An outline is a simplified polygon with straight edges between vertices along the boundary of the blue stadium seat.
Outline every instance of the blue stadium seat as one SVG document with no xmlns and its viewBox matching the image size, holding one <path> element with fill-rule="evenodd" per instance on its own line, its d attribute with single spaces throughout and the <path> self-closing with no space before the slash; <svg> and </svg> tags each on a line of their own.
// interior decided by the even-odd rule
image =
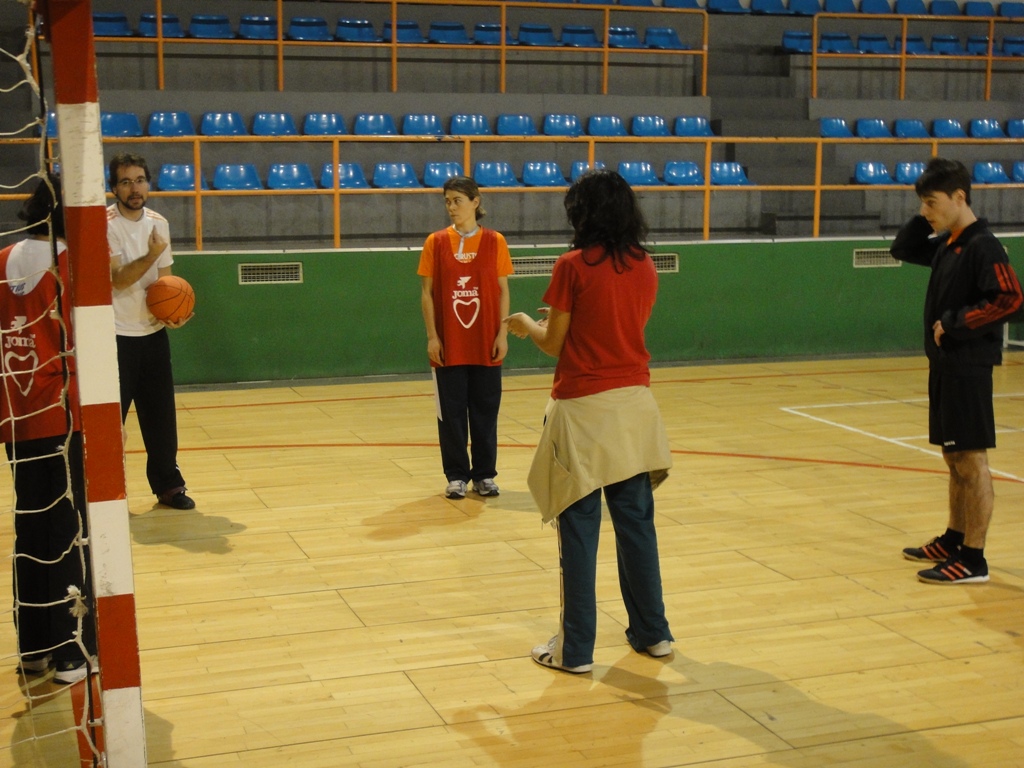
<svg viewBox="0 0 1024 768">
<path fill-rule="evenodd" d="M 235 33 L 227 16 L 218 14 L 195 14 L 191 16 L 188 31 L 188 36 L 199 39 L 235 39 Z"/>
<path fill-rule="evenodd" d="M 193 166 L 189 164 L 163 164 L 158 171 L 156 181 L 156 188 L 161 191 L 195 191 L 195 177 Z M 209 189 L 205 179 L 201 179 L 200 189 Z"/>
<path fill-rule="evenodd" d="M 929 134 L 922 120 L 918 119 L 897 119 L 894 123 L 894 135 L 898 138 L 930 138 Z"/>
<path fill-rule="evenodd" d="M 497 117 L 496 126 L 496 133 L 499 135 L 522 136 L 532 136 L 539 135 L 532 116 L 525 114 L 502 114 Z"/>
<path fill-rule="evenodd" d="M 786 7 L 782 0 L 751 0 L 750 7 L 751 12 L 757 14 L 780 15 L 793 15 L 793 11 Z"/>
<path fill-rule="evenodd" d="M 644 45 L 650 48 L 668 50 L 685 50 L 690 47 L 681 41 L 675 28 L 671 27 L 647 27 L 644 36 Z"/>
<path fill-rule="evenodd" d="M 386 113 L 361 113 L 356 115 L 353 126 L 353 135 L 391 136 L 398 135 L 398 131 L 392 116 Z"/>
<path fill-rule="evenodd" d="M 162 19 L 162 35 L 166 38 L 182 38 L 186 36 L 185 32 L 181 25 L 179 17 L 175 14 L 164 13 Z M 138 32 L 140 36 L 147 37 L 157 37 L 157 16 L 155 12 L 141 13 Z"/>
<path fill-rule="evenodd" d="M 908 55 L 923 54 L 928 54 L 930 51 L 922 35 L 912 35 L 908 34 L 906 39 Z M 902 39 L 898 38 L 894 40 L 894 47 L 897 52 L 901 52 L 903 43 Z"/>
<path fill-rule="evenodd" d="M 305 163 L 275 163 L 270 165 L 267 181 L 268 188 L 278 190 L 315 189 L 316 183 L 309 165 Z"/>
<path fill-rule="evenodd" d="M 666 8 L 685 9 L 693 9 L 698 10 L 702 9 L 702 6 L 698 0 L 663 0 L 662 6 Z"/>
<path fill-rule="evenodd" d="M 705 137 L 714 135 L 707 118 L 702 116 L 677 116 L 674 122 L 674 135 L 684 137 Z"/>
<path fill-rule="evenodd" d="M 467 33 L 465 26 L 462 22 L 454 21 L 431 21 L 428 30 L 428 41 L 433 43 L 446 44 L 472 44 L 472 41 Z"/>
<path fill-rule="evenodd" d="M 441 188 L 448 179 L 454 177 L 463 175 L 461 163 L 449 161 L 447 162 L 429 162 L 425 163 L 423 180 L 424 186 L 432 188 Z"/>
<path fill-rule="evenodd" d="M 195 127 L 188 112 L 180 111 L 158 111 L 151 114 L 148 125 L 148 132 L 150 136 L 188 136 L 195 135 Z"/>
<path fill-rule="evenodd" d="M 711 183 L 715 185 L 727 185 L 731 186 L 744 185 L 751 185 L 752 183 L 747 177 L 743 167 L 739 162 L 712 162 L 711 167 Z"/>
<path fill-rule="evenodd" d="M 1024 36 L 1004 36 L 1002 50 L 1004 55 L 1024 56 Z"/>
<path fill-rule="evenodd" d="M 927 15 L 927 9 L 923 0 L 896 0 L 895 9 L 896 13 L 902 15 Z"/>
<path fill-rule="evenodd" d="M 968 54 L 981 55 L 988 55 L 989 39 L 987 35 L 971 35 L 967 37 L 966 49 Z M 993 53 L 998 55 L 998 50 L 994 48 Z"/>
<path fill-rule="evenodd" d="M 238 30 L 238 36 L 243 39 L 258 40 L 276 40 L 278 32 L 277 20 L 275 16 L 246 14 L 241 17 Z"/>
<path fill-rule="evenodd" d="M 56 113 L 57 112 L 51 111 L 47 113 L 46 124 L 46 136 L 49 137 L 54 138 L 58 136 L 58 125 Z"/>
<path fill-rule="evenodd" d="M 430 136 L 444 136 L 444 130 L 441 118 L 435 114 L 406 114 L 402 120 L 402 134 L 407 135 Z"/>
<path fill-rule="evenodd" d="M 628 135 L 621 118 L 616 115 L 592 115 L 588 120 L 587 129 L 588 135 L 605 137 L 624 136 Z"/>
<path fill-rule="evenodd" d="M 855 168 L 854 182 L 858 184 L 873 185 L 890 185 L 895 183 L 884 163 L 878 162 L 858 162 Z"/>
<path fill-rule="evenodd" d="M 291 136 L 298 135 L 298 130 L 290 113 L 261 112 L 254 115 L 252 127 L 252 134 L 258 136 Z"/>
<path fill-rule="evenodd" d="M 987 0 L 967 0 L 963 6 L 963 12 L 965 16 L 986 17 L 996 16 L 996 12 L 992 3 Z"/>
<path fill-rule="evenodd" d="M 960 39 L 957 35 L 947 34 L 938 34 L 932 36 L 931 48 L 934 53 L 959 56 L 966 55 L 967 52 L 961 43 Z"/>
<path fill-rule="evenodd" d="M 217 136 L 248 135 L 243 119 L 238 112 L 208 112 L 203 115 L 200 126 L 200 134 L 210 136 Z"/>
<path fill-rule="evenodd" d="M 783 32 L 782 43 L 782 47 L 785 52 L 790 53 L 803 53 L 810 54 L 812 51 L 812 35 L 810 31 L 796 30 L 787 30 Z"/>
<path fill-rule="evenodd" d="M 857 13 L 857 9 L 854 0 L 825 0 L 824 7 L 825 12 L 830 13 L 835 13 L 848 14 Z"/>
<path fill-rule="evenodd" d="M 635 27 L 627 26 L 611 26 L 608 30 L 608 43 L 609 47 L 620 48 L 646 48 L 645 44 L 640 40 Z"/>
<path fill-rule="evenodd" d="M 849 34 L 844 32 L 823 32 L 820 36 L 819 53 L 857 53 L 858 50 Z"/>
<path fill-rule="evenodd" d="M 708 13 L 728 13 L 743 14 L 751 12 L 748 8 L 744 8 L 738 0 L 707 0 L 706 9 Z"/>
<path fill-rule="evenodd" d="M 120 112 L 102 112 L 100 118 L 101 134 L 105 137 L 138 137 L 143 135 L 142 127 L 138 118 L 134 113 Z"/>
<path fill-rule="evenodd" d="M 957 16 L 961 15 L 961 8 L 957 0 L 931 0 L 929 11 L 931 15 L 952 16 Z"/>
<path fill-rule="evenodd" d="M 624 6 L 651 7 L 655 6 L 654 0 L 619 0 L 619 5 Z"/>
<path fill-rule="evenodd" d="M 519 44 L 530 46 L 560 46 L 561 44 L 555 37 L 552 27 L 548 24 L 538 23 L 524 23 L 519 25 L 518 40 Z"/>
<path fill-rule="evenodd" d="M 932 127 L 932 135 L 937 138 L 968 138 L 959 120 L 949 118 L 943 118 L 941 119 L 934 119 Z"/>
<path fill-rule="evenodd" d="M 403 162 L 384 162 L 376 164 L 372 181 L 373 186 L 379 188 L 413 188 L 422 186 L 418 179 L 411 163 Z"/>
<path fill-rule="evenodd" d="M 561 35 L 561 43 L 566 46 L 585 48 L 590 48 L 601 47 L 601 42 L 597 37 L 595 29 L 591 26 L 587 25 L 563 25 Z"/>
<path fill-rule="evenodd" d="M 93 36 L 120 37 L 129 37 L 134 36 L 134 32 L 131 28 L 125 13 L 117 12 L 92 12 Z"/>
<path fill-rule="evenodd" d="M 478 185 L 485 187 L 513 187 L 522 186 L 521 182 L 517 179 L 509 163 L 499 161 L 497 162 L 479 162 L 475 164 L 473 176 Z"/>
<path fill-rule="evenodd" d="M 863 33 L 858 36 L 857 43 L 857 48 L 861 53 L 870 54 L 887 54 L 889 55 L 897 53 L 895 47 L 891 45 L 886 35 L 878 33 Z"/>
<path fill-rule="evenodd" d="M 327 113 L 309 113 L 305 115 L 303 123 L 303 133 L 306 135 L 320 135 L 327 136 L 347 134 L 343 117 L 338 113 L 329 112 Z"/>
<path fill-rule="evenodd" d="M 583 134 L 582 124 L 578 116 L 573 114 L 547 114 L 544 119 L 543 126 L 543 135 L 556 136 L 577 137 Z"/>
<path fill-rule="evenodd" d="M 812 16 L 823 11 L 820 0 L 789 0 L 789 9 L 798 15 Z"/>
<path fill-rule="evenodd" d="M 1009 138 L 1024 138 L 1024 119 L 1019 118 L 1015 119 L 1007 120 L 1006 131 Z"/>
<path fill-rule="evenodd" d="M 361 189 L 370 188 L 360 163 L 350 162 L 338 164 L 337 182 L 340 189 Z M 332 164 L 328 162 L 322 166 L 320 184 L 324 188 L 333 189 L 335 176 Z"/>
<path fill-rule="evenodd" d="M 886 122 L 881 119 L 857 119 L 855 125 L 855 135 L 861 138 L 892 138 L 892 134 Z"/>
<path fill-rule="evenodd" d="M 261 182 L 255 165 L 250 163 L 241 164 L 224 164 L 216 166 L 213 183 L 214 189 L 221 190 L 259 190 L 264 188 Z"/>
<path fill-rule="evenodd" d="M 604 169 L 607 166 L 601 161 L 595 161 L 593 165 L 588 164 L 586 161 L 575 161 L 571 167 L 570 181 L 574 182 L 583 174 L 590 170 Z"/>
<path fill-rule="evenodd" d="M 922 162 L 898 162 L 895 167 L 895 179 L 898 184 L 914 184 L 926 168 L 926 163 Z"/>
<path fill-rule="evenodd" d="M 669 185 L 686 186 L 702 186 L 705 182 L 701 169 L 696 162 L 690 161 L 669 161 L 665 163 L 664 176 L 664 182 Z"/>
<path fill-rule="evenodd" d="M 826 138 L 850 138 L 854 136 L 848 126 L 845 119 L 837 117 L 824 117 L 820 119 L 820 136 Z"/>
<path fill-rule="evenodd" d="M 526 186 L 567 186 L 568 182 L 565 178 L 557 162 L 547 161 L 526 161 L 523 168 L 523 181 Z"/>
<path fill-rule="evenodd" d="M 330 41 L 332 37 L 326 19 L 319 17 L 291 17 L 286 34 L 287 39 L 298 41 Z"/>
<path fill-rule="evenodd" d="M 1020 2 L 1004 0 L 999 4 L 999 15 L 1005 18 L 1019 18 L 1024 17 L 1024 2 Z"/>
<path fill-rule="evenodd" d="M 501 45 L 501 27 L 500 23 L 488 22 L 479 22 L 475 25 L 473 34 L 474 42 L 478 44 L 489 45 Z M 506 28 L 506 45 L 514 45 L 518 43 L 513 37 L 510 29 Z"/>
<path fill-rule="evenodd" d="M 861 0 L 860 7 L 860 13 L 865 14 L 891 14 L 893 11 L 891 0 Z"/>
<path fill-rule="evenodd" d="M 491 135 L 491 130 L 487 119 L 484 115 L 478 114 L 456 114 L 451 117 L 449 132 L 450 135 L 464 136 L 471 135 Z"/>
<path fill-rule="evenodd" d="M 1001 163 L 997 162 L 979 162 L 974 164 L 973 173 L 973 182 L 981 184 L 997 184 L 1012 183 L 1012 181 L 1006 173 Z"/>
<path fill-rule="evenodd" d="M 339 18 L 336 26 L 334 38 L 338 41 L 345 42 L 353 42 L 372 43 L 379 42 L 383 39 L 375 33 L 375 29 L 371 21 L 367 19 Z"/>
<path fill-rule="evenodd" d="M 1024 161 L 1015 161 L 1012 167 L 1012 178 L 1014 183 L 1024 183 Z"/>
<path fill-rule="evenodd" d="M 667 124 L 664 118 L 659 115 L 637 115 L 632 118 L 631 125 L 631 132 L 633 136 L 644 137 L 665 137 L 671 135 Z"/>
<path fill-rule="evenodd" d="M 617 172 L 632 186 L 657 186 L 664 184 L 657 176 L 651 163 L 646 161 L 622 161 L 618 163 Z"/>
<path fill-rule="evenodd" d="M 1000 139 L 1007 138 L 998 119 L 972 119 L 969 125 L 969 134 L 972 138 L 987 139 Z"/>
</svg>

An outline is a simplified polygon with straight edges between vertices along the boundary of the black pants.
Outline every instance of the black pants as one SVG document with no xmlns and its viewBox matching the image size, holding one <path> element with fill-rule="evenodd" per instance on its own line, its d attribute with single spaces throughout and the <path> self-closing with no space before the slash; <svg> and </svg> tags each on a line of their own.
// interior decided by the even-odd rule
<svg viewBox="0 0 1024 768">
<path fill-rule="evenodd" d="M 78 587 L 90 612 L 83 618 L 81 639 L 89 655 L 96 653 L 95 630 L 88 548 L 72 546 L 81 532 L 83 538 L 87 535 L 81 434 L 73 433 L 68 446 L 68 469 L 61 451 L 64 436 L 19 442 L 16 446 L 6 445 L 8 458 L 12 463 L 15 492 L 15 553 L 14 570 L 16 601 L 14 616 L 20 652 L 26 659 L 39 659 L 52 651 L 54 662 L 81 662 L 84 658 L 81 647 L 73 641 L 79 620 L 69 612 L 68 586 Z M 67 496 L 69 469 L 74 502 Z"/>
<path fill-rule="evenodd" d="M 501 366 L 462 365 L 434 368 L 439 411 L 438 428 L 443 470 L 447 480 L 477 481 L 496 477 L 497 421 L 502 391 Z M 466 444 L 471 438 L 472 465 Z"/>
<path fill-rule="evenodd" d="M 155 333 L 138 337 L 117 335 L 121 409 L 123 422 L 133 401 L 147 455 L 147 477 L 153 493 L 159 496 L 184 489 L 185 483 L 177 464 L 178 439 L 177 434 L 174 389 L 169 340 L 166 328 Z"/>
</svg>

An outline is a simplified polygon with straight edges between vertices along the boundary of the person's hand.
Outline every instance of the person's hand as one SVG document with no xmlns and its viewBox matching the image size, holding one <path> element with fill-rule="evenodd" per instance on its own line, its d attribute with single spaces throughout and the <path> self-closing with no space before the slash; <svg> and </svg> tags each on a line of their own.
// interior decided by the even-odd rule
<svg viewBox="0 0 1024 768">
<path fill-rule="evenodd" d="M 546 306 L 541 306 L 537 310 L 542 316 L 537 322 L 540 327 L 547 327 L 548 315 L 550 308 Z"/>
<path fill-rule="evenodd" d="M 936 320 L 932 327 L 934 336 L 934 340 L 937 346 L 941 346 L 941 338 L 945 332 L 942 325 L 941 320 Z"/>
<path fill-rule="evenodd" d="M 154 260 L 161 255 L 168 245 L 168 241 L 164 240 L 154 228 L 151 232 L 148 243 L 148 257 Z"/>
<path fill-rule="evenodd" d="M 440 366 L 444 366 L 444 357 L 443 346 L 439 338 L 431 338 L 433 339 L 428 339 L 427 350 L 430 361 Z"/>
<path fill-rule="evenodd" d="M 528 337 L 530 324 L 534 322 L 527 314 L 521 313 L 515 313 L 501 321 L 507 324 L 509 332 L 519 338 L 524 338 Z"/>
<path fill-rule="evenodd" d="M 180 328 L 184 325 L 195 316 L 194 311 L 187 316 L 176 322 L 172 323 L 164 321 L 160 322 L 167 328 L 172 329 L 176 329 Z"/>
<path fill-rule="evenodd" d="M 496 363 L 501 361 L 506 357 L 508 350 L 508 343 L 506 334 L 501 331 L 495 339 L 492 348 L 492 362 Z"/>
</svg>

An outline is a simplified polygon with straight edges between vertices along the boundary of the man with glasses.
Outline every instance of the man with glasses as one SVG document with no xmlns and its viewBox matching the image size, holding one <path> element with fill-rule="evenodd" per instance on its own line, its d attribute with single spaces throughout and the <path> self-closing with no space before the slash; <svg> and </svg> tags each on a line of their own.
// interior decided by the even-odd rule
<svg viewBox="0 0 1024 768">
<path fill-rule="evenodd" d="M 170 275 L 173 262 L 168 223 L 164 217 L 147 207 L 151 176 L 146 160 L 138 154 L 122 153 L 114 156 L 109 163 L 109 180 L 117 201 L 107 209 L 112 284 L 119 371 L 122 421 L 134 401 L 141 432 L 147 453 L 147 475 L 151 489 L 161 504 L 180 510 L 194 509 L 195 503 L 186 493 L 185 482 L 177 465 L 177 434 L 174 390 L 169 341 L 166 329 L 181 327 L 192 315 L 175 324 L 161 323 L 149 311 L 146 301 L 146 288 L 160 277 Z"/>
</svg>

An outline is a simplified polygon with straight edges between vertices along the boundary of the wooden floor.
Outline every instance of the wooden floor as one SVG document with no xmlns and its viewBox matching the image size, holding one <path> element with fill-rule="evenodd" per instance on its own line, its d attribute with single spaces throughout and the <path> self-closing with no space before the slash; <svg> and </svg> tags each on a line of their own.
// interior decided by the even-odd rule
<svg viewBox="0 0 1024 768">
<path fill-rule="evenodd" d="M 189 513 L 154 507 L 145 482 L 141 442 L 130 419 L 129 487 L 149 765 L 171 768 L 303 768 L 633 766 L 944 768 L 1024 766 L 1024 352 L 1012 352 L 997 373 L 996 511 L 987 551 L 993 580 L 984 586 L 923 586 L 898 550 L 942 532 L 946 513 L 945 465 L 926 441 L 926 363 L 922 357 L 659 368 L 653 387 L 668 426 L 676 467 L 656 496 L 665 595 L 676 651 L 665 661 L 637 655 L 625 643 L 610 529 L 601 543 L 598 643 L 593 673 L 574 677 L 536 666 L 527 654 L 557 626 L 559 582 L 554 532 L 542 527 L 525 483 L 551 375 L 507 375 L 499 431 L 499 499 L 444 500 L 429 380 L 187 392 L 178 395 L 182 468 L 199 506 Z M 73 736 L 24 741 L 71 724 L 67 692 L 57 692 L 28 716 L 13 672 L 1 690 L 0 766 L 75 766 Z M 0 628 L 0 653 L 14 666 L 9 613 Z M 10 552 L 9 515 L 1 544 Z"/>
</svg>

